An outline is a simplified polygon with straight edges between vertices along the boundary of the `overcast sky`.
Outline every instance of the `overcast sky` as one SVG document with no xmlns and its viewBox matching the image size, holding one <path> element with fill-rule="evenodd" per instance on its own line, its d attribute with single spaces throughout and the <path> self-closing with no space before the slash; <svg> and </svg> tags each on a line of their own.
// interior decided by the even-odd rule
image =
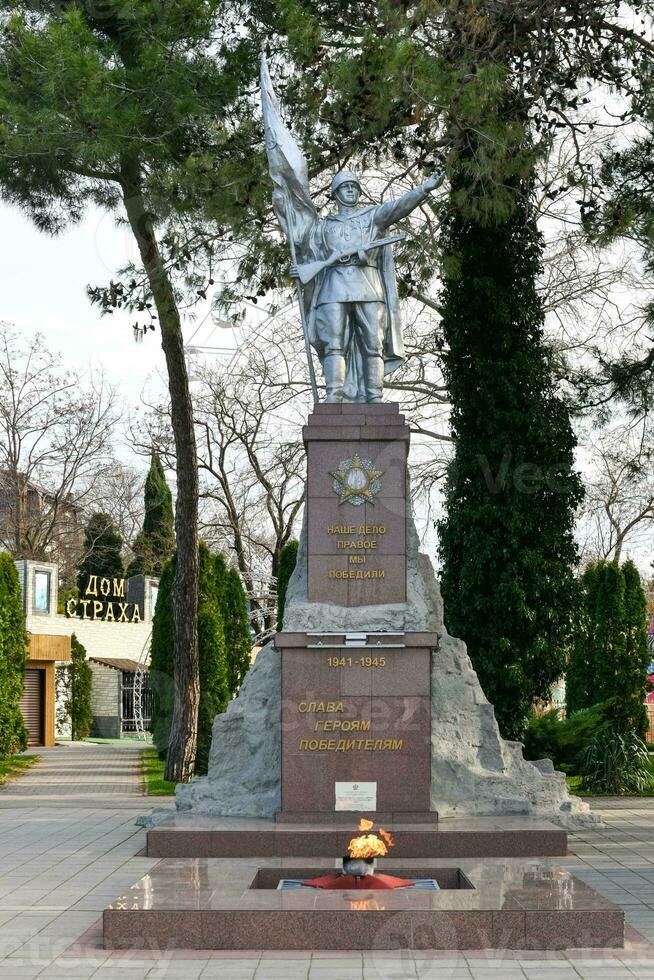
<svg viewBox="0 0 654 980">
<path fill-rule="evenodd" d="M 118 385 L 128 406 L 137 402 L 148 375 L 163 367 L 163 358 L 157 334 L 151 334 L 143 344 L 136 346 L 129 316 L 118 313 L 102 317 L 97 307 L 92 306 L 86 294 L 86 286 L 107 284 L 120 266 L 132 256 L 129 234 L 116 228 L 111 219 L 96 211 L 92 212 L 83 223 L 54 238 L 39 232 L 18 209 L 0 204 L 0 274 L 2 281 L 0 317 L 28 334 L 43 332 L 51 350 L 60 351 L 71 367 L 84 370 L 91 364 L 103 367 L 109 380 Z"/>
</svg>

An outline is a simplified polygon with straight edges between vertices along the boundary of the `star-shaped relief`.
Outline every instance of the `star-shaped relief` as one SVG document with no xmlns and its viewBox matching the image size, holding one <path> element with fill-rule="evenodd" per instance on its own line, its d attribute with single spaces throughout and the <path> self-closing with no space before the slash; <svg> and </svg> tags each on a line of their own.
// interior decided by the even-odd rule
<svg viewBox="0 0 654 980">
<path fill-rule="evenodd" d="M 352 458 L 341 461 L 337 469 L 329 475 L 333 477 L 333 490 L 339 497 L 339 505 L 347 502 L 356 506 L 369 502 L 374 504 L 374 499 L 381 490 L 381 478 L 384 471 L 378 470 L 370 459 L 361 459 L 357 453 Z"/>
</svg>

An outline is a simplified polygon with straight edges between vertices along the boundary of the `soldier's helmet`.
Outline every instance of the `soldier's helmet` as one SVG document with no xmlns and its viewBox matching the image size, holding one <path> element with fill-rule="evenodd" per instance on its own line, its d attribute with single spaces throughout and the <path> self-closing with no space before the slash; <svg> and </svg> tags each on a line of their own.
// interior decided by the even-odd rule
<svg viewBox="0 0 654 980">
<path fill-rule="evenodd" d="M 331 195 L 334 196 L 339 187 L 346 183 L 351 182 L 355 183 L 361 192 L 361 185 L 359 179 L 353 172 L 347 171 L 341 171 L 336 174 L 332 180 L 331 185 Z"/>
</svg>

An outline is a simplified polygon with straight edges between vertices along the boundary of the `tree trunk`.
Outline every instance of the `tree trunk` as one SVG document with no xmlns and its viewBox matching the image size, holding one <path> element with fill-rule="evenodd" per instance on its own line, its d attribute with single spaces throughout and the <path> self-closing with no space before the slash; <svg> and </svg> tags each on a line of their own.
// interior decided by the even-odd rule
<svg viewBox="0 0 654 980">
<path fill-rule="evenodd" d="M 142 194 L 138 160 L 124 159 L 121 166 L 124 201 L 130 225 L 137 242 L 159 317 L 162 346 L 166 360 L 171 408 L 171 418 L 176 450 L 177 494 L 175 512 L 177 551 L 176 571 L 172 594 L 175 631 L 174 650 L 174 675 L 175 697 L 165 777 L 176 782 L 188 782 L 193 773 L 197 742 L 197 726 L 200 695 L 197 628 L 198 608 L 198 506 L 199 487 L 196 443 L 191 399 L 180 318 L 172 286 L 159 250 L 151 218 L 146 209 Z"/>
</svg>

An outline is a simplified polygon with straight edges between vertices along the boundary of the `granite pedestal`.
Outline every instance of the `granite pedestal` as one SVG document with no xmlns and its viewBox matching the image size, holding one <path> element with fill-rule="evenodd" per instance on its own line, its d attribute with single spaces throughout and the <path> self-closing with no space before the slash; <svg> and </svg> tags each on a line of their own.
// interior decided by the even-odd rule
<svg viewBox="0 0 654 980">
<path fill-rule="evenodd" d="M 296 569 L 288 587 L 283 631 L 259 655 L 238 697 L 215 722 L 208 776 L 178 790 L 176 814 L 157 813 L 148 830 L 147 853 L 162 862 L 104 912 L 105 943 L 109 948 L 284 949 L 420 949 L 621 947 L 624 939 L 624 913 L 554 863 L 567 852 L 567 833 L 539 815 L 560 816 L 584 805 L 570 801 L 562 773 L 524 761 L 518 744 L 503 741 L 462 643 L 446 634 L 438 585 L 426 556 L 421 556 L 408 504 L 407 473 L 409 430 L 396 405 L 317 405 L 304 430 L 308 464 L 306 513 Z M 378 869 L 401 877 L 435 879 L 442 890 L 351 891 L 275 890 L 280 879 L 316 877 L 338 867 L 362 816 L 392 832 L 396 845 Z M 486 815 L 461 818 L 458 806 Z"/>
<path fill-rule="evenodd" d="M 447 860 L 384 860 L 379 870 L 403 877 L 437 879 L 441 891 L 424 891 L 407 888 L 391 891 L 342 890 L 338 892 L 304 888 L 281 892 L 275 889 L 280 878 L 315 877 L 336 868 L 336 861 L 314 859 L 310 865 L 300 859 L 261 858 L 245 860 L 171 860 L 163 862 L 109 906 L 104 913 L 105 947 L 113 949 L 335 949 L 339 950 L 426 949 L 549 949 L 601 947 L 621 947 L 624 943 L 624 912 L 555 863 L 512 860 L 458 861 L 456 865 Z"/>
</svg>

